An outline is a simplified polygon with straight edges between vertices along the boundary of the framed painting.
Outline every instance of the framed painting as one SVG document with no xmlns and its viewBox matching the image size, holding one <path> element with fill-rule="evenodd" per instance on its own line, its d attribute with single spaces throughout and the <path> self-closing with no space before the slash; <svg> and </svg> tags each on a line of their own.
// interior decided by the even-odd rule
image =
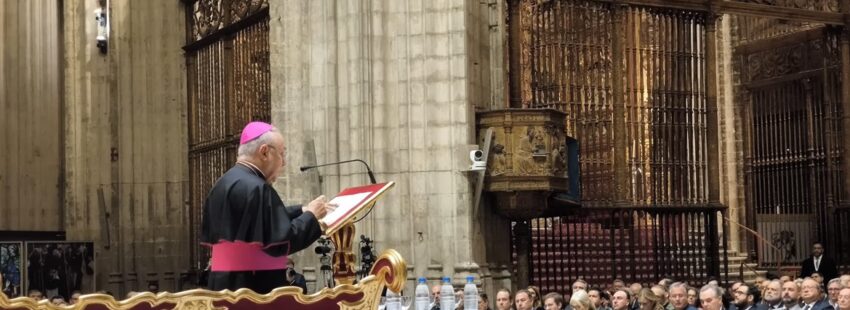
<svg viewBox="0 0 850 310">
<path fill-rule="evenodd" d="M 78 291 L 84 294 L 96 292 L 95 281 L 96 272 L 93 242 L 46 241 L 48 242 L 29 242 L 25 243 L 26 251 L 26 293 L 36 289 L 46 298 L 60 296 L 67 300 L 74 292 Z"/>
<path fill-rule="evenodd" d="M 0 242 L 0 273 L 2 276 L 2 282 L 3 293 L 8 297 L 12 298 L 22 296 L 23 280 L 23 272 L 24 268 L 23 261 L 23 252 L 24 248 L 22 242 Z"/>
</svg>

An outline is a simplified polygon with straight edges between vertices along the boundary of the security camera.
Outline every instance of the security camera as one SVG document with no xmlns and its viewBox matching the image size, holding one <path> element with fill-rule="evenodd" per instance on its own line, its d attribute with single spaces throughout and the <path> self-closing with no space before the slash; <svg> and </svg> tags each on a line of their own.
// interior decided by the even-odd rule
<svg viewBox="0 0 850 310">
<path fill-rule="evenodd" d="M 470 159 L 473 163 L 477 161 L 482 161 L 483 159 L 483 151 L 479 150 L 472 150 L 474 151 L 470 151 Z"/>
<path fill-rule="evenodd" d="M 472 163 L 472 164 L 470 168 L 471 171 L 482 171 L 486 169 L 486 162 L 484 158 L 484 154 L 483 151 L 479 150 L 472 150 L 469 155 Z"/>
</svg>

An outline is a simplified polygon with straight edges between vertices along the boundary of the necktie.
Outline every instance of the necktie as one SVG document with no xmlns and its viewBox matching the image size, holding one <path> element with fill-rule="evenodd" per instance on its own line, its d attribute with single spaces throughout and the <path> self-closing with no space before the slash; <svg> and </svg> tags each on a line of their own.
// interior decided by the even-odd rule
<svg viewBox="0 0 850 310">
<path fill-rule="evenodd" d="M 815 270 L 817 271 L 819 268 L 820 258 L 816 258 L 815 261 Z"/>
<path fill-rule="evenodd" d="M 811 306 L 807 304 L 803 309 L 804 310 L 811 310 Z"/>
</svg>

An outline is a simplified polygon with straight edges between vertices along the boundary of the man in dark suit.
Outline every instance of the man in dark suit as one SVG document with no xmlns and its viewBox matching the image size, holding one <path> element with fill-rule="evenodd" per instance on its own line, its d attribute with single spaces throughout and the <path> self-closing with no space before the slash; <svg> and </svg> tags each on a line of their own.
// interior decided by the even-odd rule
<svg viewBox="0 0 850 310">
<path fill-rule="evenodd" d="M 807 278 L 802 282 L 801 288 L 802 310 L 834 310 L 834 309 L 823 296 L 823 288 L 817 281 Z"/>
<path fill-rule="evenodd" d="M 754 285 L 745 283 L 738 286 L 732 293 L 733 302 L 728 309 L 749 310 L 767 310 L 767 307 L 761 303 L 761 294 L 758 288 Z"/>
<path fill-rule="evenodd" d="M 669 292 L 669 303 L 673 306 L 674 310 L 698 310 L 688 303 L 687 292 L 688 288 L 686 283 L 681 282 L 677 282 L 670 285 Z"/>
<path fill-rule="evenodd" d="M 306 280 L 303 274 L 298 273 L 295 269 L 295 263 L 293 259 L 289 259 L 287 263 L 287 269 L 286 276 L 287 282 L 289 286 L 296 286 L 301 288 L 303 294 L 307 294 Z"/>
<path fill-rule="evenodd" d="M 825 283 L 838 276 L 837 268 L 833 260 L 823 255 L 824 249 L 821 243 L 818 242 L 813 244 L 812 257 L 808 258 L 802 262 L 802 266 L 800 276 L 802 278 L 809 277 L 816 272 L 823 276 Z"/>
</svg>

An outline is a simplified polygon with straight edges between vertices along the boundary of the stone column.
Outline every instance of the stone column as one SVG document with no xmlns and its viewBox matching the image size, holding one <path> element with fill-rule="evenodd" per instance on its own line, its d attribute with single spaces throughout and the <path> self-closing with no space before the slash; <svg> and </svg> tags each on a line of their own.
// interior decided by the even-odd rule
<svg viewBox="0 0 850 310">
<path fill-rule="evenodd" d="M 468 273 L 487 261 L 484 245 L 489 237 L 481 231 L 482 212 L 472 207 L 472 174 L 463 171 L 470 166 L 468 154 L 475 146 L 474 100 L 488 98 L 490 83 L 481 81 L 491 66 L 481 65 L 491 52 L 481 46 L 491 43 L 476 36 L 487 29 L 484 4 L 462 0 L 440 0 L 304 1 L 270 1 L 270 52 L 272 76 L 272 121 L 283 130 L 289 153 L 287 171 L 275 185 L 286 201 L 303 202 L 320 193 L 332 196 L 343 188 L 369 182 L 362 166 L 354 165 L 324 168 L 306 173 L 299 172 L 298 166 L 358 158 L 369 162 L 378 181 L 395 181 L 396 185 L 378 203 L 369 216 L 357 224 L 357 232 L 373 239 L 376 252 L 389 248 L 397 249 L 413 268 L 413 277 L 435 272 L 431 266 L 438 265 L 439 273 L 428 276 L 456 275 L 460 269 Z M 319 266 L 315 255 L 308 249 L 295 256 L 301 266 Z M 459 276 L 454 278 L 456 285 L 464 280 Z"/>
<path fill-rule="evenodd" d="M 728 15 L 723 17 L 718 24 L 717 61 L 718 91 L 718 110 L 720 126 L 719 131 L 721 151 L 721 170 L 721 202 L 728 207 L 727 217 L 735 219 L 740 206 L 740 198 L 739 187 L 744 184 L 738 181 L 742 173 L 743 166 L 739 154 L 739 143 L 743 134 L 738 128 L 741 121 L 739 114 L 741 103 L 736 104 L 735 83 L 733 72 L 733 57 L 731 29 L 731 19 Z M 738 225 L 730 225 L 729 230 L 725 232 L 731 250 L 742 251 L 740 240 L 739 229 Z"/>
</svg>

